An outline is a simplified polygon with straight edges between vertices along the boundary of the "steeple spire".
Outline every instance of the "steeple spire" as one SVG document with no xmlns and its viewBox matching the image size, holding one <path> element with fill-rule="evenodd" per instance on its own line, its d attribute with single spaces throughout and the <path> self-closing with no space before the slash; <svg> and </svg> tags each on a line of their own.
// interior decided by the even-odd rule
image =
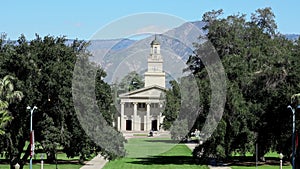
<svg viewBox="0 0 300 169">
<path fill-rule="evenodd" d="M 154 39 L 151 43 L 151 46 L 156 45 L 160 45 L 159 41 L 157 39 L 157 34 L 155 34 L 155 38 Z"/>
<path fill-rule="evenodd" d="M 157 85 L 165 88 L 165 74 L 163 70 L 163 60 L 160 53 L 160 44 L 158 40 L 157 39 L 157 35 L 155 35 L 155 37 L 153 41 L 151 43 L 151 49 L 150 54 L 147 61 L 148 61 L 148 69 L 146 73 L 145 71 L 145 87 L 147 87 L 153 85 Z"/>
</svg>

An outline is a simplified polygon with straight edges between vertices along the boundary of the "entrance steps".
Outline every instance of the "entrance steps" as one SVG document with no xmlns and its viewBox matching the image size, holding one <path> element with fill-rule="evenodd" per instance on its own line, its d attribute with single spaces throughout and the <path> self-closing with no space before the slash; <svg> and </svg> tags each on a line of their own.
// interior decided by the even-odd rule
<svg viewBox="0 0 300 169">
<path fill-rule="evenodd" d="M 123 131 L 123 133 L 122 131 L 123 135 L 126 139 L 129 138 L 147 137 L 148 137 L 149 132 L 145 131 Z M 170 132 L 168 131 L 154 131 L 153 133 L 153 137 L 170 137 Z"/>
</svg>

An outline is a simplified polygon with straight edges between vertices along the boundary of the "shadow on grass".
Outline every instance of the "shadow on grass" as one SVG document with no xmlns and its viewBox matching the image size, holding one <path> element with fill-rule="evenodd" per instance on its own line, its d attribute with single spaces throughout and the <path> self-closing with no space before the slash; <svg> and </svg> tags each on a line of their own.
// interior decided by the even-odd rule
<svg viewBox="0 0 300 169">
<path fill-rule="evenodd" d="M 151 156 L 153 157 L 143 158 L 136 158 L 137 160 L 135 161 L 129 162 L 127 162 L 132 164 L 147 165 L 159 165 L 180 164 L 195 164 L 195 162 L 193 158 L 188 156 Z"/>
<path fill-rule="evenodd" d="M 146 142 L 159 143 L 163 143 L 174 144 L 178 144 L 179 142 L 178 141 L 170 140 L 165 140 L 161 139 L 163 140 L 145 140 Z"/>
<path fill-rule="evenodd" d="M 237 156 L 235 156 L 228 159 L 221 162 L 221 165 L 224 162 L 226 165 L 233 166 L 247 167 L 251 167 L 256 166 L 256 162 L 254 157 L 248 156 L 250 157 Z M 279 159 L 275 157 L 267 157 L 266 156 L 265 161 L 258 161 L 257 165 L 260 166 L 268 165 L 273 166 L 279 166 Z M 287 166 L 291 164 L 287 161 L 283 161 L 283 166 Z M 209 161 L 208 164 L 212 164 L 211 161 L 207 160 Z"/>
</svg>

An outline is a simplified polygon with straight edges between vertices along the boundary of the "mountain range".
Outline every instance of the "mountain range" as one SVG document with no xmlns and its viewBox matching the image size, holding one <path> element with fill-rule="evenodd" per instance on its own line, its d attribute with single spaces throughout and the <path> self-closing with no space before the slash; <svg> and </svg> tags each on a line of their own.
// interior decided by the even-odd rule
<svg viewBox="0 0 300 169">
<path fill-rule="evenodd" d="M 152 35 L 140 40 L 124 39 L 93 40 L 90 41 L 91 44 L 88 49 L 92 54 L 91 60 L 101 65 L 107 73 L 106 81 L 112 84 L 120 80 L 131 71 L 135 71 L 142 74 L 147 70 L 147 58 L 150 52 L 150 43 L 156 37 L 161 44 L 161 53 L 164 59 L 164 69 L 168 75 L 174 79 L 180 78 L 183 74 L 182 70 L 186 67 L 186 62 L 188 58 L 193 52 L 193 43 L 203 40 L 198 38 L 201 35 L 205 35 L 202 29 L 205 23 L 200 21 L 194 22 L 187 22 L 173 29 L 161 34 L 156 35 Z M 295 40 L 299 38 L 299 35 L 295 34 L 287 34 L 286 37 L 291 40 Z"/>
<path fill-rule="evenodd" d="M 93 56 L 91 60 L 101 65 L 107 73 L 106 81 L 110 83 L 114 83 L 119 80 L 130 72 L 135 71 L 141 74 L 147 70 L 147 58 L 150 53 L 150 44 L 155 38 L 161 43 L 161 54 L 164 60 L 164 70 L 168 75 L 174 79 L 177 79 L 184 75 L 183 70 L 186 66 L 186 62 L 188 58 L 193 52 L 193 43 L 202 41 L 198 37 L 205 34 L 201 28 L 205 25 L 203 22 L 187 22 L 178 27 L 161 34 L 156 35 L 152 35 L 140 40 L 123 39 L 103 40 L 92 40 L 89 49 Z"/>
</svg>

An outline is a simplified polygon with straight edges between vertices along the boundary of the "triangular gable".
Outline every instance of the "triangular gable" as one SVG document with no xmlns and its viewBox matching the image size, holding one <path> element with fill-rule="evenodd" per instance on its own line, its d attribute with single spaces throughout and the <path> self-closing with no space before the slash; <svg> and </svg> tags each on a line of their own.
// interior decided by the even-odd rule
<svg viewBox="0 0 300 169">
<path fill-rule="evenodd" d="M 125 93 L 119 95 L 120 98 L 130 98 L 147 97 L 160 97 L 161 93 L 166 91 L 166 89 L 160 86 L 154 85 L 152 86 L 150 86 L 136 90 Z"/>
</svg>

